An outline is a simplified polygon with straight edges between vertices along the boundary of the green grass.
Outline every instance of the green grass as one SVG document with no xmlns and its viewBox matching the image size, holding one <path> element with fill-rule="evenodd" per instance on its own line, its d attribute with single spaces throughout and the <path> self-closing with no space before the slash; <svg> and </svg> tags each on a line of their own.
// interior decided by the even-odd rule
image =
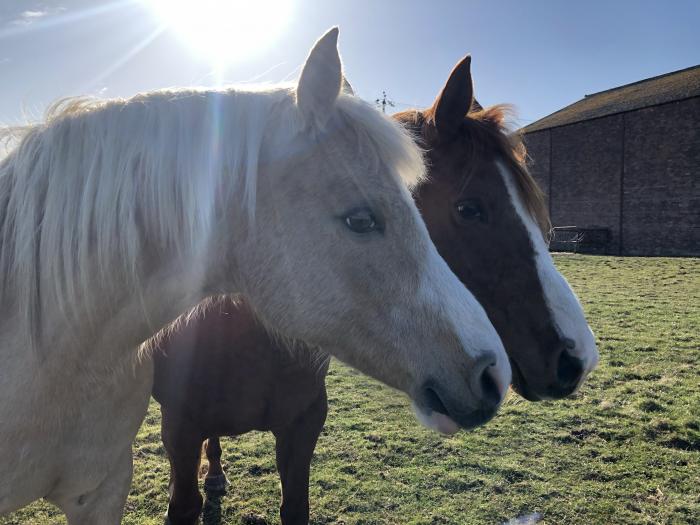
<svg viewBox="0 0 700 525">
<path fill-rule="evenodd" d="M 512 393 L 497 418 L 475 431 L 445 439 L 416 425 L 406 401 L 398 394 L 335 362 L 327 379 L 331 411 L 316 451 L 310 486 L 313 524 L 496 524 L 533 511 L 543 514 L 543 524 L 700 524 L 700 259 L 625 258 L 560 255 L 555 260 L 581 298 L 599 343 L 601 364 L 574 399 L 556 402 L 528 403 Z M 270 435 L 259 433 L 224 441 L 225 468 L 233 484 L 220 509 L 224 523 L 247 524 L 278 523 L 279 490 Z M 135 476 L 124 519 L 126 524 L 160 524 L 167 504 L 167 463 L 159 437 L 159 410 L 153 403 L 135 445 Z M 44 503 L 37 503 L 0 521 L 2 525 L 25 523 L 41 525 L 65 522 L 55 509 Z"/>
</svg>

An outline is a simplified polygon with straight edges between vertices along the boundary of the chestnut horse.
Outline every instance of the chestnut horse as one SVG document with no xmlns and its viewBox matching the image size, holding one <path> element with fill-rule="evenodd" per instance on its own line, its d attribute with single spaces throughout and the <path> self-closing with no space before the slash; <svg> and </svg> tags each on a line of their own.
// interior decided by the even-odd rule
<svg viewBox="0 0 700 525">
<path fill-rule="evenodd" d="M 195 524 L 203 506 L 198 487 L 198 473 L 203 440 L 209 437 L 206 448 L 209 465 L 204 487 L 210 497 L 225 490 L 226 479 L 221 466 L 221 452 L 218 436 L 240 435 L 253 430 L 273 431 L 276 441 L 277 466 L 282 481 L 283 501 L 280 512 L 283 525 L 308 523 L 308 493 L 309 467 L 317 439 L 324 425 L 327 410 L 325 380 L 329 357 L 300 345 L 293 349 L 271 336 L 261 327 L 245 302 L 236 303 L 230 299 L 222 299 L 207 307 L 203 314 L 171 332 L 165 333 L 159 343 L 163 351 L 154 353 L 154 397 L 161 405 L 163 442 L 171 464 L 168 519 L 171 524 Z"/>
<path fill-rule="evenodd" d="M 542 194 L 526 170 L 522 142 L 504 129 L 504 107 L 482 108 L 473 101 L 469 56 L 457 65 L 434 105 L 427 110 L 402 112 L 394 117 L 411 129 L 428 154 L 430 176 L 413 192 L 434 243 L 453 271 L 478 298 L 504 341 L 514 372 L 514 388 L 529 400 L 561 398 L 573 392 L 597 362 L 597 349 L 577 299 L 553 265 L 545 240 L 549 225 Z M 226 298 L 162 336 L 155 358 L 154 398 L 161 404 L 163 441 L 171 463 L 169 519 L 172 524 L 194 523 L 203 507 L 197 477 L 203 441 L 208 438 L 206 449 L 209 465 L 204 488 L 210 496 L 226 489 L 218 436 L 239 435 L 254 429 L 271 431 L 275 434 L 277 464 L 282 484 L 281 522 L 285 525 L 308 523 L 308 482 L 311 457 L 327 413 L 325 382 L 328 361 L 321 353 L 302 347 L 293 349 L 260 327 L 247 304 Z M 448 413 L 438 386 L 431 387 L 431 405 L 436 412 Z M 484 383 L 484 392 L 493 388 Z"/>
</svg>

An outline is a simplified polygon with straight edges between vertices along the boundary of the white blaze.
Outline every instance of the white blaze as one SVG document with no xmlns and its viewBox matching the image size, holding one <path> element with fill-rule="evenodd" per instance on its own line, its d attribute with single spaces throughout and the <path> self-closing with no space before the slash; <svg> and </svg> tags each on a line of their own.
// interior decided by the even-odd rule
<svg viewBox="0 0 700 525">
<path fill-rule="evenodd" d="M 536 268 L 544 294 L 545 302 L 548 309 L 562 336 L 571 339 L 575 342 L 575 348 L 569 352 L 583 361 L 584 373 L 581 380 L 596 366 L 599 358 L 594 336 L 586 321 L 581 305 L 577 297 L 564 278 L 557 270 L 539 227 L 530 213 L 525 209 L 511 173 L 502 162 L 496 161 L 497 167 L 503 179 L 513 206 L 528 232 L 535 255 Z"/>
</svg>

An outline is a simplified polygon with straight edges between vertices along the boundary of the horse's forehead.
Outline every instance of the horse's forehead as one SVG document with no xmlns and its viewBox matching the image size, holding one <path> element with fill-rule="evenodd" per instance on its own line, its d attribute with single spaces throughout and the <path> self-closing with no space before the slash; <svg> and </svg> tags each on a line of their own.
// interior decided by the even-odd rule
<svg viewBox="0 0 700 525">
<path fill-rule="evenodd" d="M 474 186 L 492 186 L 500 188 L 505 192 L 505 188 L 497 168 L 497 162 L 506 160 L 504 155 L 500 155 L 496 150 L 477 144 L 472 144 L 467 140 L 458 139 L 447 143 L 435 142 L 428 142 L 426 148 L 429 161 L 428 166 L 431 180 L 445 183 L 451 186 L 462 187 L 467 185 Z"/>
<path fill-rule="evenodd" d="M 338 134 L 330 134 L 322 139 L 310 152 L 308 162 L 312 165 L 317 163 L 324 166 L 335 174 L 338 178 L 349 181 L 361 186 L 377 187 L 386 191 L 394 191 L 398 188 L 404 186 L 397 172 L 396 162 L 376 145 L 368 141 L 364 141 L 353 135 L 349 135 L 344 131 L 339 131 Z"/>
<path fill-rule="evenodd" d="M 406 206 L 395 207 L 411 201 L 410 194 L 396 172 L 379 156 L 353 148 L 341 141 L 332 140 L 324 146 L 319 144 L 304 151 L 303 155 L 298 155 L 287 162 L 279 162 L 275 164 L 276 171 L 286 176 L 274 177 L 278 191 L 282 187 L 287 188 L 292 196 L 303 194 L 321 196 L 325 202 L 343 206 L 354 205 L 370 205 L 385 208 L 392 207 L 392 214 Z"/>
</svg>

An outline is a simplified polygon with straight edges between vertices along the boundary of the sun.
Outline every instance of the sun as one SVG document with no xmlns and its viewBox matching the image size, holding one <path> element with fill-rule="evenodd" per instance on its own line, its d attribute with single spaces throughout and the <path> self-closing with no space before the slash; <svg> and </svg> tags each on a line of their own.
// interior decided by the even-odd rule
<svg viewBox="0 0 700 525">
<path fill-rule="evenodd" d="M 163 25 L 173 31 L 181 38 L 194 54 L 218 68 L 224 68 L 234 63 L 251 58 L 275 43 L 285 30 L 292 14 L 292 0 L 145 0 Z"/>
</svg>

